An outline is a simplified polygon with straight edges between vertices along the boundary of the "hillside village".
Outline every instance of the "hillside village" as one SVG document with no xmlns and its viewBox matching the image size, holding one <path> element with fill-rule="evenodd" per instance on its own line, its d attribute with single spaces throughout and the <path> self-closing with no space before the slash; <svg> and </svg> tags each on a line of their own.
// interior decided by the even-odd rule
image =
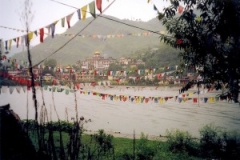
<svg viewBox="0 0 240 160">
<path fill-rule="evenodd" d="M 177 66 L 167 66 L 156 68 L 145 68 L 145 62 L 141 59 L 136 59 L 128 57 L 122 57 L 118 59 L 115 59 L 111 57 L 106 57 L 102 56 L 100 51 L 94 52 L 92 57 L 87 58 L 83 61 L 79 61 L 74 65 L 70 65 L 64 66 L 56 65 L 55 67 L 40 65 L 34 67 L 33 70 L 35 79 L 38 84 L 57 85 L 61 84 L 62 85 L 68 84 L 72 81 L 83 83 L 90 83 L 94 85 L 100 82 L 103 82 L 103 85 L 111 85 L 109 84 L 118 85 L 181 85 L 185 85 L 188 81 L 196 78 L 196 74 L 188 72 L 180 76 L 176 74 L 177 70 Z M 3 75 L 4 72 L 0 73 L 5 77 L 24 85 L 25 84 L 30 83 L 30 78 L 27 68 L 20 67 L 21 69 L 14 67 L 7 69 L 7 74 Z M 115 66 L 119 66 L 122 68 L 113 69 L 114 64 Z"/>
</svg>

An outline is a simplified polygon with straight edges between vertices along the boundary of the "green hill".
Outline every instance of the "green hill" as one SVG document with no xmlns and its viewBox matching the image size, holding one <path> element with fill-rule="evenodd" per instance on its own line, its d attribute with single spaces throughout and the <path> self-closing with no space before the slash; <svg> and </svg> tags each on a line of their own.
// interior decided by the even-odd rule
<svg viewBox="0 0 240 160">
<path fill-rule="evenodd" d="M 102 55 L 115 58 L 119 58 L 123 56 L 128 56 L 139 51 L 144 50 L 155 47 L 166 48 L 165 50 L 170 47 L 160 43 L 159 35 L 152 33 L 148 36 L 144 36 L 130 35 L 133 34 L 146 32 L 146 31 L 133 27 L 121 23 L 124 23 L 135 26 L 143 28 L 147 30 L 158 31 L 163 31 L 164 28 L 159 20 L 155 18 L 147 22 L 136 21 L 122 20 L 112 17 L 99 17 L 93 21 L 90 25 L 75 38 L 64 47 L 56 53 L 49 58 L 56 59 L 58 63 L 63 64 L 71 64 L 75 63 L 79 60 L 83 60 L 88 57 L 92 57 L 95 51 L 100 51 Z M 77 22 L 74 26 L 69 29 L 62 35 L 57 35 L 53 38 L 49 37 L 45 39 L 44 43 L 37 45 L 31 49 L 31 52 L 33 64 L 35 64 L 44 59 L 55 51 L 65 43 L 72 37 L 70 36 L 64 36 L 64 34 L 71 34 L 75 35 L 87 25 L 93 18 L 89 18 L 85 21 L 81 21 Z M 103 40 L 99 38 L 92 38 L 85 35 L 94 35 L 115 35 L 122 34 L 127 35 L 121 38 L 107 38 Z M 22 55 L 22 53 L 16 54 L 12 57 L 14 58 L 27 61 L 27 57 Z M 86 36 L 84 39 L 82 35 Z M 119 23 L 114 21 L 123 22 Z"/>
</svg>

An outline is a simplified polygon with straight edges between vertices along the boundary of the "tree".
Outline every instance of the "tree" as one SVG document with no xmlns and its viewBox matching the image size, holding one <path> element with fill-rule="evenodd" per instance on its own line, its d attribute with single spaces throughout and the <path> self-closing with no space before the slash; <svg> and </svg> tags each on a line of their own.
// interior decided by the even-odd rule
<svg viewBox="0 0 240 160">
<path fill-rule="evenodd" d="M 49 69 L 48 67 L 45 67 L 42 72 L 42 75 L 49 74 L 54 75 L 53 69 Z"/>
<path fill-rule="evenodd" d="M 52 68 L 56 67 L 57 63 L 58 62 L 54 59 L 48 59 L 44 61 L 44 65 Z"/>
<path fill-rule="evenodd" d="M 145 69 L 145 65 L 141 64 L 140 64 L 136 66 L 138 67 L 136 68 L 141 69 Z"/>
<path fill-rule="evenodd" d="M 231 94 L 232 94 L 234 102 L 238 102 L 238 98 L 240 73 L 240 20 L 240 0 L 171 0 L 171 5 L 163 11 L 165 13 L 159 13 L 159 17 L 164 17 L 162 22 L 171 36 L 161 36 L 161 40 L 175 48 L 180 49 L 180 56 L 188 68 L 194 68 L 204 77 L 204 83 L 211 83 L 215 82 L 217 87 L 219 87 L 221 83 L 227 83 Z M 181 12 L 181 3 L 184 2 L 184 11 L 176 16 L 176 12 Z"/>
<path fill-rule="evenodd" d="M 122 66 L 118 64 L 112 63 L 109 65 L 108 71 L 109 70 L 117 71 L 122 70 Z"/>
</svg>

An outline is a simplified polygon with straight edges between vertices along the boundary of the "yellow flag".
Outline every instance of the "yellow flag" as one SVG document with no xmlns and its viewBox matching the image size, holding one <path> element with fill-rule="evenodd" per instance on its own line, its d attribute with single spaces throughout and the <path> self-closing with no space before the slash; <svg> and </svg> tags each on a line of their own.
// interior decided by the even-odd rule
<svg viewBox="0 0 240 160">
<path fill-rule="evenodd" d="M 186 102 L 188 99 L 189 98 L 183 98 L 183 102 Z"/>
<path fill-rule="evenodd" d="M 86 4 L 85 6 L 81 8 L 82 16 L 82 20 L 86 20 L 87 6 Z"/>
<path fill-rule="evenodd" d="M 164 103 L 164 99 L 162 97 L 159 99 L 159 103 L 162 103 L 160 104 Z"/>
<path fill-rule="evenodd" d="M 208 99 L 209 103 L 214 103 L 215 102 L 215 98 L 213 97 L 209 97 L 209 101 Z"/>
<path fill-rule="evenodd" d="M 33 37 L 33 32 L 29 32 L 31 33 L 28 33 L 28 37 L 29 43 Z"/>
</svg>

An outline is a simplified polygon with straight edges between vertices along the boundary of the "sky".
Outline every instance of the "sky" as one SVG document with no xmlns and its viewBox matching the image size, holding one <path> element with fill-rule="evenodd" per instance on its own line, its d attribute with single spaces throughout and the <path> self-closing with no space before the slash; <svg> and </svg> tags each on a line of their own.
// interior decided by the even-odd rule
<svg viewBox="0 0 240 160">
<path fill-rule="evenodd" d="M 78 21 L 77 14 L 77 7 L 79 9 L 93 1 L 94 0 L 30 0 L 32 19 L 29 26 L 30 31 L 40 30 L 38 29 L 43 28 L 64 17 L 74 12 L 71 22 L 71 27 Z M 152 8 L 154 4 L 160 12 L 165 8 L 169 6 L 169 2 L 166 0 L 151 0 L 149 4 L 147 0 L 102 0 L 102 10 L 106 10 L 102 14 L 116 17 L 120 19 L 138 20 L 141 19 L 141 21 L 147 21 L 157 17 L 157 11 Z M 3 42 L 12 39 L 26 35 L 26 32 L 19 31 L 13 30 L 16 29 L 25 30 L 24 20 L 21 15 L 25 12 L 24 4 L 25 0 L 0 0 L 0 13 L 1 17 L 0 22 L 0 38 Z M 58 22 L 55 30 L 55 34 L 61 34 L 67 30 L 67 24 L 63 29 L 61 26 L 61 22 Z M 36 38 L 31 41 L 31 45 L 35 45 L 39 43 L 39 38 L 34 37 Z M 57 1 L 72 6 L 76 8 L 71 7 L 54 2 Z M 96 14 L 99 14 L 99 12 L 96 8 Z M 87 17 L 91 16 L 88 12 Z M 14 45 L 15 41 L 11 43 Z M 82 23 L 86 23 L 83 20 Z"/>
</svg>

